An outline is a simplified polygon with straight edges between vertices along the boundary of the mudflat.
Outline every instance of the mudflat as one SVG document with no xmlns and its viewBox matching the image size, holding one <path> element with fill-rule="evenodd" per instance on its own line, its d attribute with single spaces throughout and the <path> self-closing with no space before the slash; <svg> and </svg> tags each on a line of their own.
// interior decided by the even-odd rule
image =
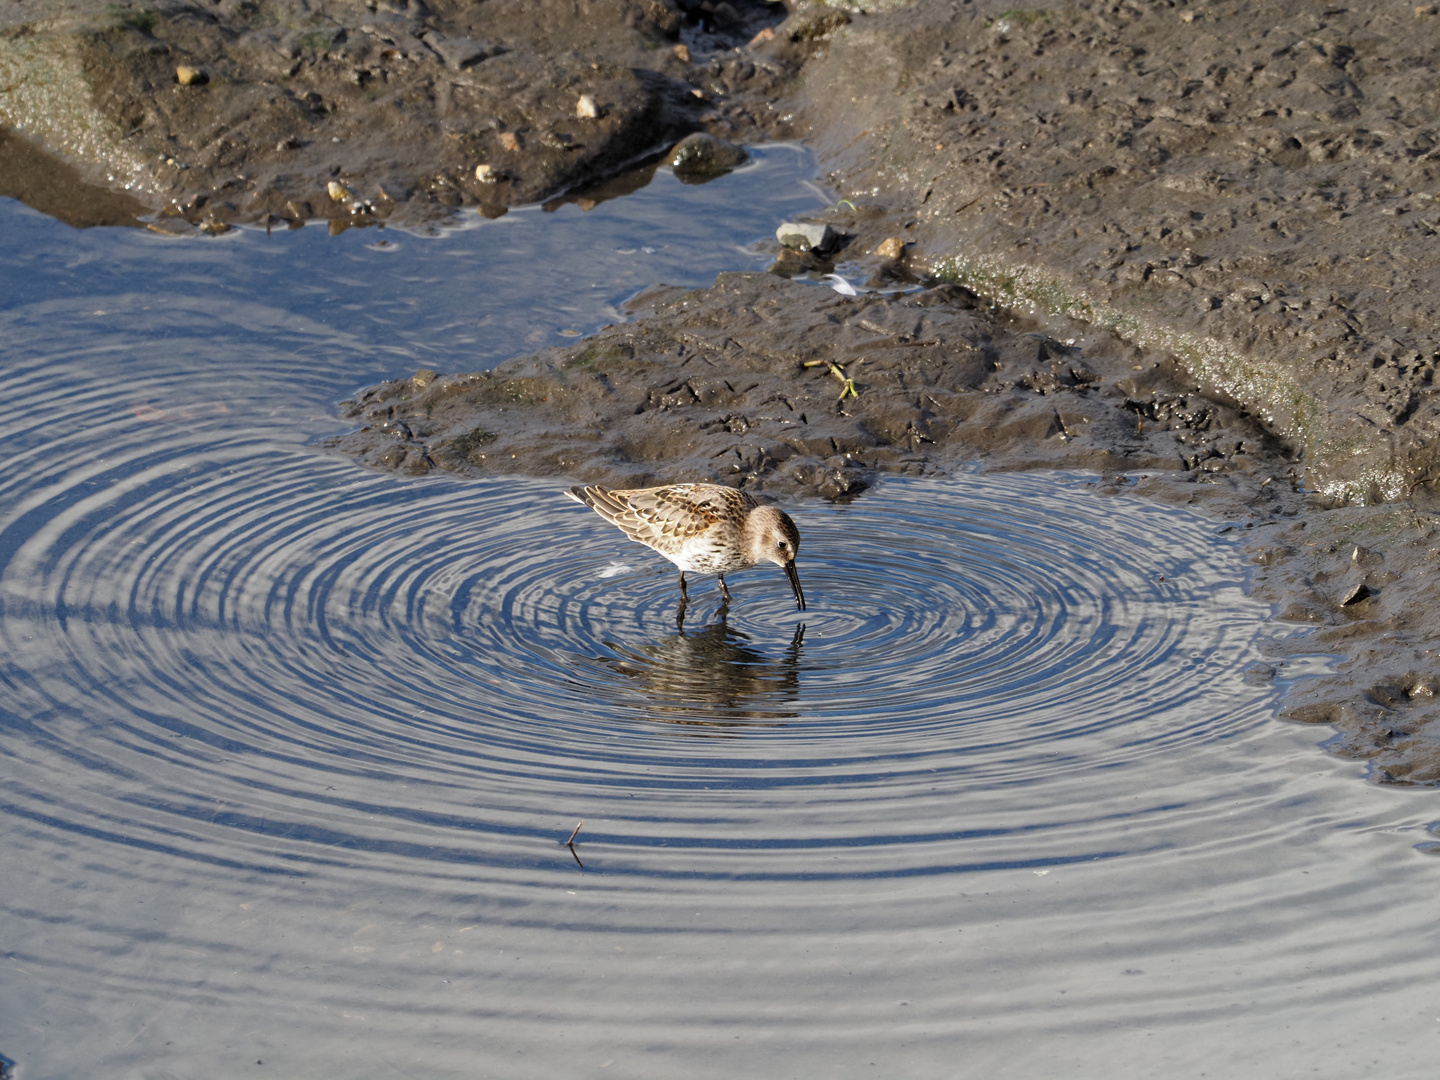
<svg viewBox="0 0 1440 1080">
<path fill-rule="evenodd" d="M 465 361 L 372 388 L 341 407 L 361 428 L 336 446 L 370 464 L 405 471 L 520 471 L 611 483 L 710 478 L 787 497 L 854 498 L 882 472 L 924 473 L 980 458 L 989 468 L 1096 468 L 1110 487 L 1202 504 L 1254 536 L 1255 586 L 1285 620 L 1315 626 L 1294 648 L 1340 655 L 1336 673 L 1293 690 L 1288 715 L 1340 728 L 1337 751 L 1370 759 L 1381 782 L 1440 782 L 1439 638 L 1433 618 L 1440 540 L 1433 511 L 1440 415 L 1436 394 L 1440 106 L 1429 63 L 1440 43 L 1440 7 L 1324 8 L 1294 0 L 1258 5 L 1084 2 L 1019 10 L 1000 2 L 780 4 L 604 0 L 600 3 L 112 5 L 0 2 L 0 120 L 149 209 L 155 227 L 224 229 L 234 222 L 327 217 L 338 224 L 429 223 L 542 198 L 604 177 L 699 130 L 737 143 L 788 134 L 816 147 L 838 204 L 821 218 L 874 287 L 919 290 L 849 295 L 771 275 L 725 275 L 710 289 L 642 296 L 634 320 L 577 344 L 472 373 Z M 777 271 L 824 273 L 830 263 L 776 244 Z"/>
</svg>

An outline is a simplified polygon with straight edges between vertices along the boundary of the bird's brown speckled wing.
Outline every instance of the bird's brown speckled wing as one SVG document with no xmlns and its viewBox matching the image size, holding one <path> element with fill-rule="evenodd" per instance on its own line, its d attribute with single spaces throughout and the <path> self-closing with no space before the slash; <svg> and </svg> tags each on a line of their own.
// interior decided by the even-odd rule
<svg viewBox="0 0 1440 1080">
<path fill-rule="evenodd" d="M 631 539 L 662 551 L 677 547 L 687 540 L 704 533 L 720 522 L 727 522 L 739 529 L 755 502 L 740 490 L 712 484 L 679 484 L 647 489 L 609 490 L 593 486 L 573 489 L 572 494 L 623 531 Z"/>
</svg>

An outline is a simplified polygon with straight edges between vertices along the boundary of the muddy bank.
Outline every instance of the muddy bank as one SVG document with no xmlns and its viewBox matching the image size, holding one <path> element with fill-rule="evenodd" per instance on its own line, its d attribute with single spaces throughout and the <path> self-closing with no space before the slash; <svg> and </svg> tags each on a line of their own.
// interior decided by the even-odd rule
<svg viewBox="0 0 1440 1080">
<path fill-rule="evenodd" d="M 1299 681 L 1287 695 L 1283 716 L 1298 722 L 1333 725 L 1339 733 L 1325 745 L 1334 753 L 1371 762 L 1371 778 L 1384 783 L 1440 783 L 1440 641 L 1434 616 L 1440 605 L 1440 519 L 1402 504 L 1317 511 L 1255 531 L 1249 552 L 1257 567 L 1255 594 L 1276 604 L 1279 621 L 1315 625 L 1315 632 L 1287 642 L 1277 652 L 1335 653 L 1336 675 Z"/>
<path fill-rule="evenodd" d="M 114 4 L 91 0 L 0 0 L 0 120 L 67 157 L 90 177 L 133 192 L 177 227 L 324 216 L 339 223 L 408 220 L 479 207 L 489 213 L 593 181 L 699 127 L 742 140 L 796 130 L 815 145 L 837 190 L 870 215 L 856 229 L 863 248 L 892 236 L 907 240 L 910 268 L 956 282 L 1009 308 L 1075 316 L 1170 357 L 1206 392 L 1248 410 L 1303 451 L 1307 485 L 1335 501 L 1374 503 L 1408 496 L 1440 479 L 1440 403 L 1433 380 L 1440 347 L 1436 243 L 1440 220 L 1440 104 L 1428 60 L 1440 45 L 1440 17 L 1429 6 L 1351 10 L 1284 0 L 1250 9 L 1166 0 L 1073 3 L 1016 10 L 1005 0 L 771 4 L 758 0 L 489 0 L 239 0 Z"/>
<path fill-rule="evenodd" d="M 1324 8 L 1299 0 L 1253 5 L 1082 2 L 1020 10 L 1005 2 L 920 0 L 895 11 L 852 18 L 805 67 L 802 116 L 837 188 L 850 197 L 879 200 L 905 214 L 919 257 L 936 272 L 1008 305 L 1064 313 L 1118 328 L 1129 340 L 1170 353 L 1207 388 L 1240 402 L 1305 449 L 1307 482 L 1334 499 L 1372 502 L 1398 498 L 1440 476 L 1440 405 L 1433 378 L 1440 344 L 1435 226 L 1440 225 L 1440 109 L 1430 62 L 1440 44 L 1440 17 L 1427 6 Z"/>
<path fill-rule="evenodd" d="M 491 213 L 602 177 L 698 128 L 751 138 L 784 126 L 776 113 L 754 103 L 772 101 L 783 64 L 735 58 L 730 49 L 785 18 L 785 8 L 757 0 L 732 0 L 720 5 L 653 0 L 493 0 L 481 4 L 442 0 L 231 0 L 116 4 L 97 0 L 38 5 L 8 0 L 0 4 L 0 121 L 78 165 L 88 178 L 132 193 L 173 221 L 220 227 L 230 222 L 321 217 L 360 223 L 389 218 L 412 223 L 479 206 Z"/>
<path fill-rule="evenodd" d="M 715 481 L 790 496 L 854 497 L 883 472 L 921 476 L 981 458 L 999 468 L 1082 467 L 1109 473 L 1174 469 L 1212 482 L 1244 477 L 1266 506 L 1294 488 L 1296 468 L 1258 424 L 1235 409 L 1204 399 L 1176 380 L 1173 368 L 1105 332 L 1076 323 L 1045 328 L 1004 314 L 958 286 L 942 285 L 916 292 L 849 296 L 770 273 L 723 274 L 712 289 L 650 293 L 650 313 L 639 321 L 610 327 L 587 341 L 506 362 L 492 371 L 439 376 L 429 371 L 369 389 L 341 409 L 363 427 L 331 445 L 370 464 L 418 474 L 436 469 L 468 475 L 518 471 L 624 487 L 679 479 Z"/>
</svg>

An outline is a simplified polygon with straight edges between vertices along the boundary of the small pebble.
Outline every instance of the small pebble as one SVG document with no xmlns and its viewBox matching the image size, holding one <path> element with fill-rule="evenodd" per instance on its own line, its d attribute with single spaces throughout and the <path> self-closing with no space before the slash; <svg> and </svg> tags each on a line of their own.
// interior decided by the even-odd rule
<svg viewBox="0 0 1440 1080">
<path fill-rule="evenodd" d="M 197 68 L 185 65 L 181 65 L 176 67 L 176 81 L 181 85 L 186 86 L 203 84 L 208 81 L 205 72 Z"/>
<path fill-rule="evenodd" d="M 905 242 L 896 237 L 889 237 L 875 248 L 874 254 L 885 260 L 898 260 L 903 254 Z"/>
<path fill-rule="evenodd" d="M 1347 607 L 1358 603 L 1368 598 L 1372 595 L 1372 590 L 1362 582 L 1347 592 L 1340 602 L 1340 607 Z"/>
<path fill-rule="evenodd" d="M 488 164 L 478 164 L 475 168 L 475 177 L 478 181 L 486 183 L 492 183 L 497 181 L 498 176 L 493 167 Z"/>
<path fill-rule="evenodd" d="M 336 202 L 342 202 L 349 198 L 351 194 L 348 188 L 343 183 L 333 180 L 327 184 L 327 191 L 330 198 Z"/>
<path fill-rule="evenodd" d="M 1351 556 L 1351 562 L 1357 566 L 1368 566 L 1381 562 L 1382 558 L 1378 553 L 1370 549 L 1357 545 L 1353 549 Z"/>
<path fill-rule="evenodd" d="M 521 145 L 518 135 L 512 132 L 502 132 L 499 137 L 503 149 L 510 152 L 517 152 L 521 149 Z"/>
<path fill-rule="evenodd" d="M 579 96 L 576 106 L 576 115 L 581 118 L 594 119 L 600 117 L 600 110 L 593 96 L 587 94 Z"/>
<path fill-rule="evenodd" d="M 691 58 L 688 48 L 684 43 L 679 43 L 674 46 L 673 53 L 682 63 L 689 63 Z"/>
</svg>

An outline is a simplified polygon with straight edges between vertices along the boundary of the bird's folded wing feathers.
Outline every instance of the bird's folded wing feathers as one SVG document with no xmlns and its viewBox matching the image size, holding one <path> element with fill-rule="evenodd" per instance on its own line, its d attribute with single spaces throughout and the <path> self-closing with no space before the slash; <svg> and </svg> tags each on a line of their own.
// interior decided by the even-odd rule
<svg viewBox="0 0 1440 1080">
<path fill-rule="evenodd" d="M 703 533 L 718 521 L 734 517 L 736 508 L 744 510 L 749 501 L 741 492 L 731 489 L 683 484 L 650 489 L 608 491 L 597 487 L 584 487 L 582 501 L 638 542 L 650 544 L 663 538 L 684 539 Z"/>
</svg>

